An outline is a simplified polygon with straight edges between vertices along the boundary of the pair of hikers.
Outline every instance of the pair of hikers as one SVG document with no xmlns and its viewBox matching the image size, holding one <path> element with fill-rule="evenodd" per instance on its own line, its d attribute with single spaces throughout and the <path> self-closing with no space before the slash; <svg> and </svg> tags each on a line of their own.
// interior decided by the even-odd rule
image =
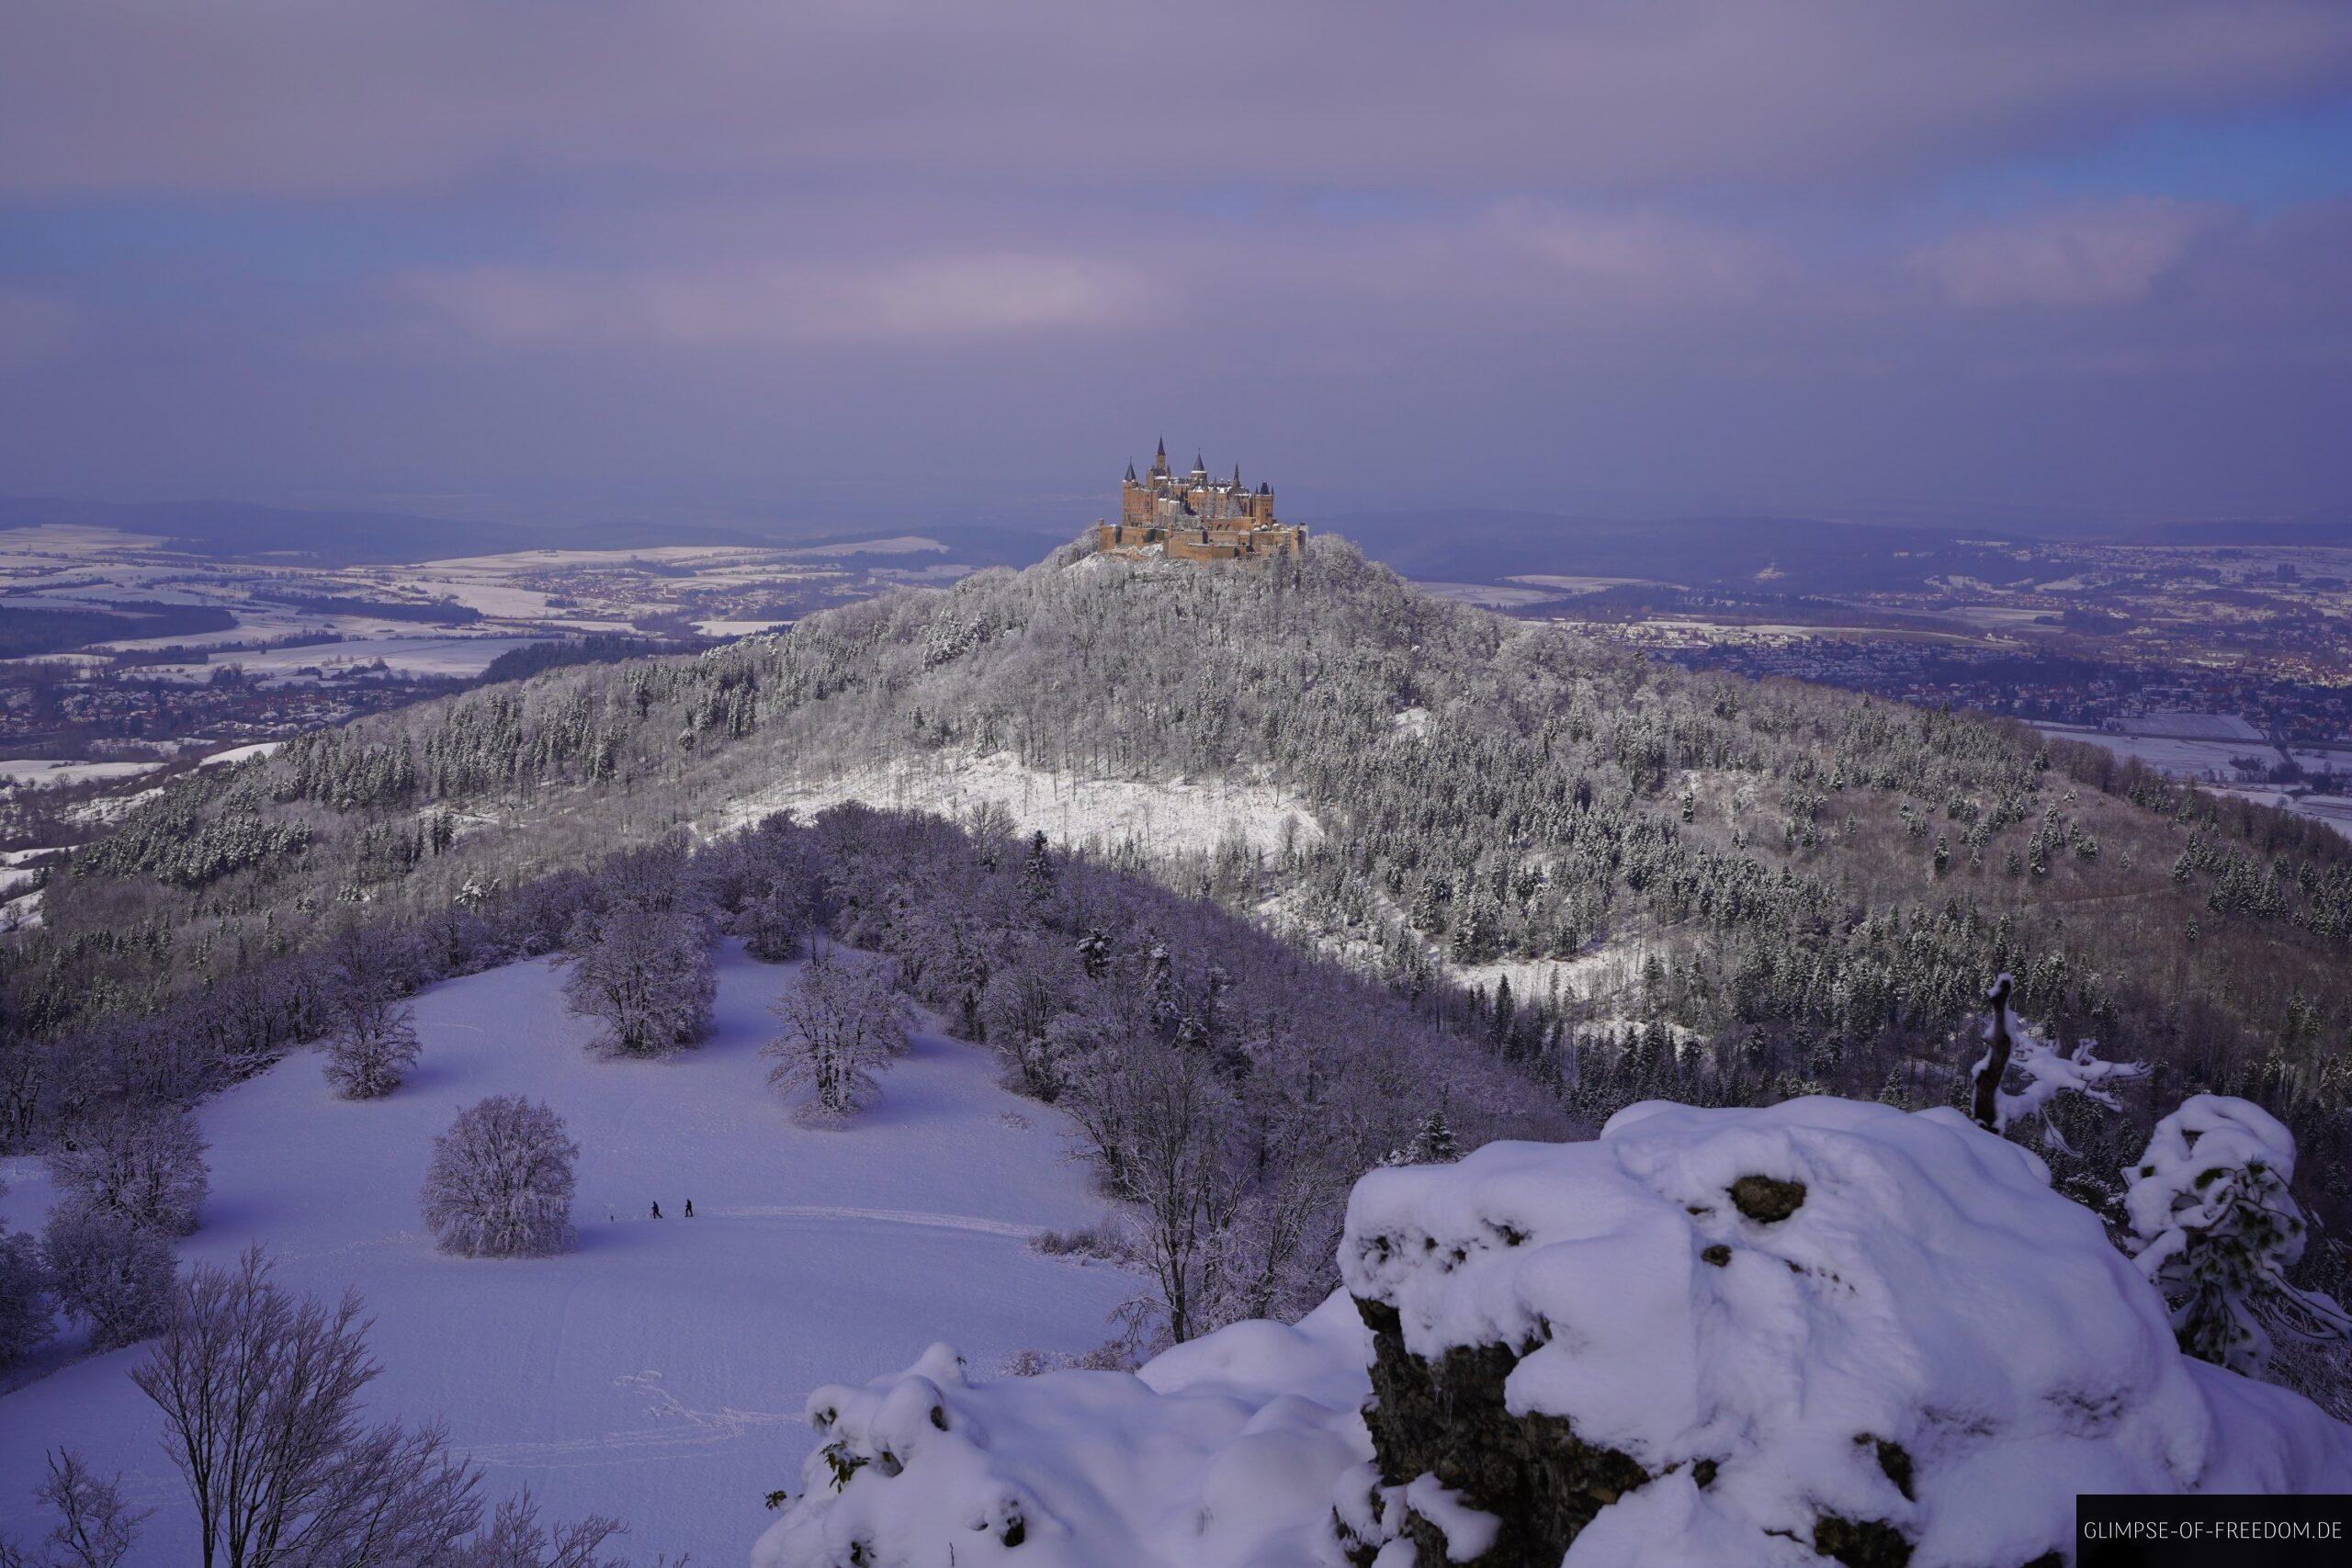
<svg viewBox="0 0 2352 1568">
<path fill-rule="evenodd" d="M 659 1201 L 654 1201 L 651 1205 L 650 1218 L 656 1220 L 663 1218 Z M 690 1198 L 686 1201 L 684 1212 L 684 1217 L 694 1217 L 694 1205 Z"/>
</svg>

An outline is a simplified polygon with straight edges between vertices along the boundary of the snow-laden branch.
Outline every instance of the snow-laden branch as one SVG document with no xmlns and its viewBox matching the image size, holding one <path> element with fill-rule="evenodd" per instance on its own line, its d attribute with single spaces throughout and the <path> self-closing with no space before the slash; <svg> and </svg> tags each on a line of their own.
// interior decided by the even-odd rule
<svg viewBox="0 0 2352 1568">
<path fill-rule="evenodd" d="M 2013 1014 L 2008 1003 L 2015 987 L 2012 976 L 2004 973 L 1986 994 L 1991 1009 L 1986 1052 L 1972 1068 L 1976 1119 L 1990 1130 L 2004 1134 L 2023 1120 L 2040 1118 L 2045 1143 L 2065 1152 L 2065 1142 L 2048 1114 L 2052 1104 L 2064 1094 L 2075 1093 L 2109 1110 L 2121 1109 L 2112 1087 L 2145 1077 L 2150 1070 L 2146 1063 L 2111 1061 L 2098 1057 L 2096 1040 L 2081 1039 L 2072 1052 L 2064 1052 Z M 2015 1091 L 2002 1087 L 2013 1072 L 2023 1081 Z"/>
</svg>

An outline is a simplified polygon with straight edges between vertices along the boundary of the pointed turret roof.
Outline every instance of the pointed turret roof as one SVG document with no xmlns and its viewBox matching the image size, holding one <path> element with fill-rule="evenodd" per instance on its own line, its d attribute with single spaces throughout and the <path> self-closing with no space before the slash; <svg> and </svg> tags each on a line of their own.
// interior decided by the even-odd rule
<svg viewBox="0 0 2352 1568">
<path fill-rule="evenodd" d="M 1166 452 L 1164 437 L 1159 440 L 1157 454 L 1158 457 L 1163 460 L 1166 458 Z"/>
<path fill-rule="evenodd" d="M 1232 485 L 1235 489 L 1242 489 L 1242 483 L 1239 465 L 1237 461 L 1233 473 Z"/>
<path fill-rule="evenodd" d="M 1267 495 L 1271 494 L 1269 484 L 1262 479 L 1256 492 L 1261 495 Z"/>
<path fill-rule="evenodd" d="M 1196 451 L 1195 461 L 1192 471 L 1204 475 L 1206 471 L 1202 456 Z"/>
<path fill-rule="evenodd" d="M 1130 461 L 1127 466 L 1125 477 L 1126 482 L 1132 484 L 1136 482 L 1137 477 L 1134 464 Z"/>
</svg>

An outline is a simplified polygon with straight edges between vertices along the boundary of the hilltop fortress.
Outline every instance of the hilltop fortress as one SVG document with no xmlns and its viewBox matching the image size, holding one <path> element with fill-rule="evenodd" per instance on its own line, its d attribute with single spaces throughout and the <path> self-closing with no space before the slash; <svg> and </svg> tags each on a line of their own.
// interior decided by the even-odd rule
<svg viewBox="0 0 2352 1568">
<path fill-rule="evenodd" d="M 1198 456 L 1189 475 L 1179 475 L 1170 470 L 1163 440 L 1148 472 L 1140 480 L 1130 462 L 1121 486 L 1121 517 L 1116 524 L 1099 519 L 1095 528 L 1097 552 L 1136 557 L 1150 555 L 1196 561 L 1228 559 L 1258 560 L 1303 551 L 1306 530 L 1302 526 L 1278 525 L 1271 488 L 1262 481 L 1253 492 L 1243 482 L 1238 463 L 1230 479 L 1212 479 Z"/>
</svg>

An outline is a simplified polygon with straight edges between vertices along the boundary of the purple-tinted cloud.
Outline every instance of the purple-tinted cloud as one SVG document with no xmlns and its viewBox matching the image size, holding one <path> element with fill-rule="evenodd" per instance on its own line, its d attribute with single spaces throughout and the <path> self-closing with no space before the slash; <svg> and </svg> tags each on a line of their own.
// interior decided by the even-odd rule
<svg viewBox="0 0 2352 1568">
<path fill-rule="evenodd" d="M 2352 8 L 2336 0 L 1990 0 L 1960 7 L 1859 0 L 1620 0 L 1470 5 L 724 0 L 240 1 L 22 0 L 0 46 L 0 490 L 672 491 L 689 480 L 759 500 L 839 492 L 913 505 L 994 466 L 1059 509 L 1144 431 L 1189 429 L 1277 468 L 1309 504 L 1441 499 L 1587 507 L 1978 505 L 2246 511 L 2352 498 L 2340 428 L 2352 414 Z M 2251 126 L 2293 177 L 2227 176 L 2193 150 Z M 2179 168 L 2119 154 L 2161 132 Z"/>
<path fill-rule="evenodd" d="M 1951 236 L 1919 252 L 1914 262 L 1955 304 L 1966 307 L 2026 305 L 2061 307 L 2122 305 L 2145 300 L 2160 278 L 2181 262 L 2193 240 L 2214 226 L 2218 214 L 2184 204 L 2143 197 L 2096 206 L 2070 208 L 2003 220 Z"/>
</svg>

